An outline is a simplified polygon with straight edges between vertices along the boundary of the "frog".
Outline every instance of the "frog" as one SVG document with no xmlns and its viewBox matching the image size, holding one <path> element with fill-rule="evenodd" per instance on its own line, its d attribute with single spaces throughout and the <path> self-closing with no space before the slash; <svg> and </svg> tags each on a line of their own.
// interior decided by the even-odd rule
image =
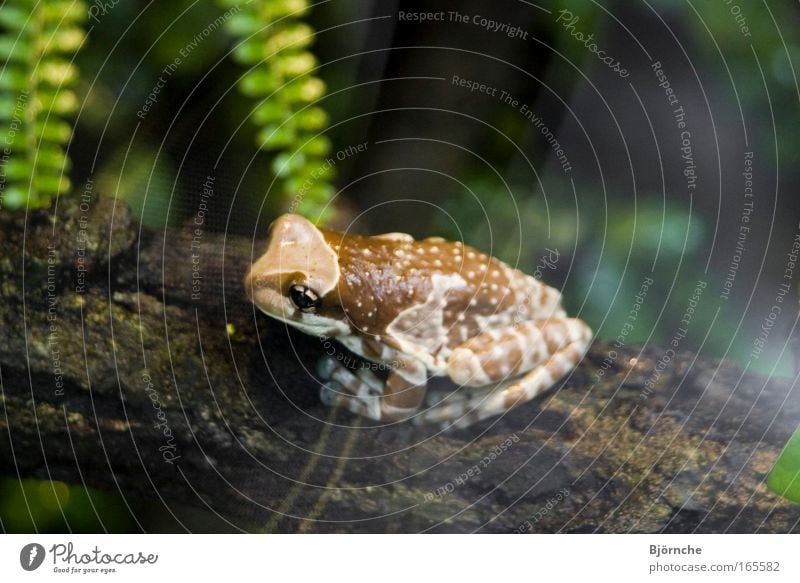
<svg viewBox="0 0 800 583">
<path fill-rule="evenodd" d="M 582 319 L 568 317 L 562 305 L 560 291 L 508 264 L 465 243 L 434 236 L 418 240 L 408 234 L 395 232 L 369 236 L 318 227 L 300 215 L 288 213 L 277 218 L 270 226 L 264 252 L 251 263 L 243 282 L 249 299 L 262 313 L 307 334 L 336 341 L 366 362 L 379 364 L 386 375 L 376 375 L 377 367 L 354 368 L 325 353 L 316 366 L 322 403 L 383 423 L 406 422 L 464 427 L 520 406 L 558 383 L 580 363 L 590 344 L 593 332 Z M 454 389 L 438 393 L 428 390 L 430 380 L 442 376 Z"/>
</svg>

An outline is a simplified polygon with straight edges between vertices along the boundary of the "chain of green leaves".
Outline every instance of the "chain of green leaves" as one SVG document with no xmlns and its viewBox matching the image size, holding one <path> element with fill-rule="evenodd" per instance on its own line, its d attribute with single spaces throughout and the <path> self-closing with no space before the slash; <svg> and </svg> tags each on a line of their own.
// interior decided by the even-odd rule
<svg viewBox="0 0 800 583">
<path fill-rule="evenodd" d="M 86 6 L 82 1 L 62 0 L 7 0 L 0 11 L 0 59 L 4 64 L 0 70 L 0 208 L 39 208 L 47 206 L 53 197 L 70 189 L 70 182 L 66 175 L 70 168 L 70 161 L 64 149 L 72 134 L 72 125 L 63 119 L 77 109 L 78 101 L 71 88 L 77 80 L 77 68 L 70 60 L 85 40 L 82 24 L 87 14 Z"/>
<path fill-rule="evenodd" d="M 233 51 L 234 60 L 250 69 L 240 79 L 238 86 L 242 94 L 258 100 L 250 117 L 259 128 L 256 141 L 259 148 L 275 153 L 272 165 L 280 195 L 293 203 L 290 210 L 324 223 L 333 214 L 329 203 L 335 191 L 331 183 L 334 174 L 332 165 L 325 162 L 332 146 L 330 140 L 320 132 L 328 125 L 328 115 L 316 102 L 326 93 L 325 83 L 313 74 L 318 62 L 309 49 L 315 33 L 314 28 L 299 20 L 309 12 L 309 0 L 216 0 L 224 8 L 239 7 L 239 11 L 225 23 L 226 31 L 240 41 Z"/>
</svg>

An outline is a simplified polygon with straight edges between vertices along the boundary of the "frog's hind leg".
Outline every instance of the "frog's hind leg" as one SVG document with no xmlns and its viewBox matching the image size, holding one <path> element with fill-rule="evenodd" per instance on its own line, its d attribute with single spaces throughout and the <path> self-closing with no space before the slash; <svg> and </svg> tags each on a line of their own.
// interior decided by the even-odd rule
<svg viewBox="0 0 800 583">
<path fill-rule="evenodd" d="M 321 400 L 328 406 L 340 405 L 354 413 L 378 421 L 393 421 L 407 418 L 417 412 L 425 394 L 427 379 L 425 366 L 413 360 L 396 360 L 385 383 L 366 368 L 361 368 L 355 373 L 334 358 L 323 358 L 318 365 L 319 376 L 327 382 L 323 384 L 320 394 Z"/>
<path fill-rule="evenodd" d="M 463 427 L 485 418 L 502 413 L 533 398 L 563 377 L 580 361 L 589 345 L 592 331 L 578 319 L 558 318 L 540 322 L 529 322 L 504 330 L 482 335 L 454 350 L 449 366 L 449 375 L 458 383 L 466 386 L 441 403 L 421 413 L 416 419 L 422 422 L 450 422 Z M 496 387 L 482 393 L 465 387 L 493 384 L 498 383 Z M 508 378 L 513 374 L 518 378 Z"/>
</svg>

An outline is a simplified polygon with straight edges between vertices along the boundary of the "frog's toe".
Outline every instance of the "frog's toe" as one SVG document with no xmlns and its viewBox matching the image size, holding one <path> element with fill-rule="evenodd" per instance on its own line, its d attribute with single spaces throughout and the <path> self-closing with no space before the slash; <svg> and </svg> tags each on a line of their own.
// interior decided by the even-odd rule
<svg viewBox="0 0 800 583">
<path fill-rule="evenodd" d="M 320 389 L 320 399 L 324 405 L 331 407 L 337 403 L 342 393 L 342 387 L 336 381 L 330 381 L 326 383 L 323 383 Z"/>
<path fill-rule="evenodd" d="M 324 380 L 327 380 L 332 378 L 333 373 L 337 366 L 337 361 L 333 358 L 329 356 L 322 356 L 317 362 L 316 367 L 316 371 L 319 377 Z"/>
</svg>

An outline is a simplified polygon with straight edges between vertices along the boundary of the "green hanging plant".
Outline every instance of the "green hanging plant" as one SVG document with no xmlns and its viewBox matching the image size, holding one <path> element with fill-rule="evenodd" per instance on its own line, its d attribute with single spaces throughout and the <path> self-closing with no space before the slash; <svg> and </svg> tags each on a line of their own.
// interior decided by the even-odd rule
<svg viewBox="0 0 800 583">
<path fill-rule="evenodd" d="M 250 119 L 260 128 L 256 138 L 257 147 L 275 153 L 272 165 L 281 193 L 290 203 L 290 211 L 305 215 L 319 223 L 324 223 L 332 217 L 331 200 L 335 191 L 331 183 L 334 173 L 327 157 L 331 150 L 330 140 L 319 133 L 328 125 L 329 120 L 325 111 L 315 104 L 326 92 L 325 82 L 311 74 L 318 62 L 308 48 L 313 41 L 314 29 L 299 19 L 309 12 L 308 0 L 217 0 L 225 8 L 237 6 L 240 10 L 225 23 L 226 30 L 241 41 L 233 51 L 233 59 L 251 69 L 239 81 L 239 90 L 246 96 L 259 100 Z"/>
<path fill-rule="evenodd" d="M 69 61 L 86 39 L 82 24 L 86 17 L 86 5 L 80 1 L 62 0 L 6 0 L 0 11 L 0 60 L 5 64 L 0 71 L 0 208 L 39 208 L 47 206 L 53 197 L 70 189 L 70 183 L 65 174 L 70 170 L 70 162 L 64 150 L 71 137 L 73 127 L 64 119 L 78 108 L 78 100 L 71 89 L 78 77 L 77 68 Z"/>
</svg>

